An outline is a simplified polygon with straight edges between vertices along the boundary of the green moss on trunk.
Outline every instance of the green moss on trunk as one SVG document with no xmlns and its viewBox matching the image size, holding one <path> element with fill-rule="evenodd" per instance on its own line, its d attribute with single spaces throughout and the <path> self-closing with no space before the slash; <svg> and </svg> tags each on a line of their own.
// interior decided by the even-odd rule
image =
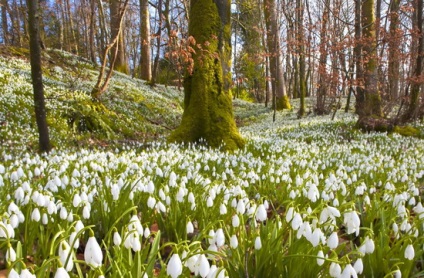
<svg viewBox="0 0 424 278">
<path fill-rule="evenodd" d="M 187 76 L 184 83 L 185 95 L 184 104 L 185 108 L 181 124 L 169 137 L 169 142 L 179 142 L 183 143 L 194 142 L 204 139 L 211 147 L 220 147 L 223 143 L 225 149 L 231 150 L 242 148 L 245 142 L 238 132 L 233 115 L 232 108 L 231 95 L 225 88 L 225 82 L 223 70 L 227 65 L 231 48 L 226 39 L 230 37 L 228 25 L 230 24 L 229 15 L 230 2 L 225 0 L 216 2 L 209 0 L 192 0 L 190 13 L 189 34 L 195 38 L 197 44 L 203 48 L 198 50 L 193 58 L 195 63 L 192 74 Z M 229 17 L 223 21 L 222 16 Z"/>
<path fill-rule="evenodd" d="M 289 109 L 293 108 L 291 106 L 289 97 L 286 95 L 282 96 L 284 97 L 277 97 L 276 100 L 276 109 L 278 110 Z"/>
</svg>

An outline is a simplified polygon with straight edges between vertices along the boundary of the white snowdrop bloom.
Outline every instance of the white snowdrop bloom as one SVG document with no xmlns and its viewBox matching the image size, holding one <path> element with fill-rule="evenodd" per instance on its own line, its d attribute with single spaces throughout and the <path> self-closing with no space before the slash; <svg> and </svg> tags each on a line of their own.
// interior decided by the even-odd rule
<svg viewBox="0 0 424 278">
<path fill-rule="evenodd" d="M 62 206 L 60 210 L 60 211 L 59 215 L 62 220 L 65 220 L 68 216 L 68 215 L 66 207 Z"/>
<path fill-rule="evenodd" d="M 332 262 L 330 265 L 329 269 L 329 273 L 331 277 L 340 277 L 341 275 L 342 270 L 341 269 L 340 265 L 338 263 Z"/>
<path fill-rule="evenodd" d="M 34 170 L 34 176 L 37 177 L 41 175 L 41 172 L 39 168 L 37 166 Z"/>
<path fill-rule="evenodd" d="M 176 182 L 177 178 L 175 173 L 172 171 L 169 177 L 169 183 L 168 183 L 170 187 L 175 187 L 177 183 Z"/>
<path fill-rule="evenodd" d="M 183 268 L 181 260 L 178 254 L 174 253 L 171 257 L 168 263 L 167 268 L 167 274 L 173 278 L 179 277 L 182 273 Z"/>
<path fill-rule="evenodd" d="M 73 255 L 72 250 L 70 246 L 66 241 L 62 241 L 59 245 L 58 251 L 59 259 L 61 263 L 62 266 L 68 271 L 72 271 L 74 264 L 73 259 Z M 69 256 L 69 260 L 68 258 Z"/>
<path fill-rule="evenodd" d="M 292 220 L 294 213 L 294 209 L 295 208 L 291 207 L 287 210 L 286 216 L 285 218 L 287 223 L 288 223 Z"/>
<path fill-rule="evenodd" d="M 238 247 L 238 239 L 236 235 L 232 235 L 232 237 L 230 239 L 230 247 L 234 249 Z"/>
<path fill-rule="evenodd" d="M 293 230 L 298 230 L 302 224 L 303 222 L 301 215 L 299 213 L 295 213 L 293 219 L 291 223 L 291 226 Z"/>
<path fill-rule="evenodd" d="M 353 266 L 353 267 L 355 270 L 357 274 L 362 274 L 363 270 L 363 262 L 361 258 L 358 258 L 355 262 Z"/>
<path fill-rule="evenodd" d="M 71 223 L 74 221 L 74 216 L 71 210 L 68 214 L 67 221 Z"/>
<path fill-rule="evenodd" d="M 158 201 L 156 205 L 156 209 L 159 211 L 164 213 L 165 211 L 166 213 L 166 208 L 164 204 L 160 201 Z"/>
<path fill-rule="evenodd" d="M 267 212 L 264 205 L 262 204 L 260 204 L 257 208 L 255 216 L 257 221 L 262 222 L 266 220 L 267 218 Z"/>
<path fill-rule="evenodd" d="M 419 220 L 420 219 L 424 217 L 424 208 L 421 202 L 418 202 L 416 206 L 413 209 L 413 211 L 419 216 Z"/>
<path fill-rule="evenodd" d="M 151 232 L 149 228 L 150 227 L 146 227 L 144 230 L 143 236 L 146 238 L 148 238 L 150 236 Z"/>
<path fill-rule="evenodd" d="M 132 233 L 132 234 L 128 236 L 131 238 L 131 249 L 135 252 L 137 252 L 141 250 L 141 243 L 139 235 L 136 233 Z"/>
<path fill-rule="evenodd" d="M 9 219 L 9 222 L 13 229 L 17 228 L 19 224 L 19 219 L 17 215 L 16 214 L 12 214 Z"/>
<path fill-rule="evenodd" d="M 310 242 L 313 246 L 314 247 L 318 246 L 319 242 L 320 243 L 322 235 L 322 232 L 320 228 L 316 228 L 312 234 L 311 238 L 309 240 Z"/>
<path fill-rule="evenodd" d="M 163 173 L 162 168 L 161 170 L 158 166 L 156 169 L 156 175 L 160 177 L 163 177 Z"/>
<path fill-rule="evenodd" d="M 147 206 L 151 209 L 153 209 L 155 207 L 156 203 L 156 199 L 154 197 L 150 196 L 149 197 L 147 201 Z"/>
<path fill-rule="evenodd" d="M 237 210 L 236 208 L 237 213 L 244 214 L 246 210 L 246 205 L 245 207 L 244 199 L 240 199 L 237 204 Z"/>
<path fill-rule="evenodd" d="M 337 232 L 333 232 L 329 237 L 327 241 L 327 245 L 330 249 L 334 249 L 338 247 L 339 242 L 339 238 Z"/>
<path fill-rule="evenodd" d="M 406 248 L 404 252 L 404 257 L 409 260 L 413 260 L 415 256 L 415 253 L 414 248 L 410 243 Z"/>
<path fill-rule="evenodd" d="M 187 234 L 190 234 L 194 232 L 194 227 L 191 221 L 188 221 L 188 222 L 186 226 L 186 230 Z"/>
<path fill-rule="evenodd" d="M 131 232 L 132 231 L 137 231 L 138 235 L 142 235 L 144 230 L 140 221 L 140 220 L 136 214 L 133 214 L 129 222 L 128 230 Z"/>
<path fill-rule="evenodd" d="M 240 220 L 238 215 L 236 214 L 232 216 L 232 226 L 235 228 L 239 226 L 240 224 Z"/>
<path fill-rule="evenodd" d="M 297 195 L 295 191 L 293 190 L 291 190 L 289 194 L 289 197 L 294 200 L 295 198 L 296 200 Z"/>
<path fill-rule="evenodd" d="M 358 277 L 356 271 L 352 266 L 351 264 L 347 264 L 343 270 L 340 277 L 343 278 L 356 278 Z"/>
<path fill-rule="evenodd" d="M 10 176 L 10 180 L 13 182 L 15 182 L 19 180 L 19 177 L 17 172 L 15 171 L 13 171 Z"/>
<path fill-rule="evenodd" d="M 316 202 L 319 197 L 320 194 L 318 189 L 316 185 L 315 184 L 311 184 L 309 188 L 307 196 L 309 200 L 314 203 L 315 202 Z"/>
<path fill-rule="evenodd" d="M 199 269 L 199 265 L 198 264 L 200 255 L 198 254 L 197 254 L 190 257 L 185 261 L 185 265 L 190 269 L 190 272 L 194 273 L 198 273 Z"/>
<path fill-rule="evenodd" d="M 9 273 L 7 277 L 10 278 L 20 278 L 20 276 L 16 270 L 12 269 L 9 271 Z"/>
<path fill-rule="evenodd" d="M 223 203 L 221 203 L 220 206 L 220 215 L 224 215 L 227 214 L 227 208 L 225 204 Z"/>
<path fill-rule="evenodd" d="M 216 242 L 217 247 L 220 247 L 224 246 L 225 242 L 225 236 L 222 228 L 221 228 L 217 229 L 217 230 L 215 234 L 215 244 Z"/>
<path fill-rule="evenodd" d="M 36 278 L 36 275 L 31 273 L 28 269 L 24 269 L 21 271 L 20 278 Z"/>
<path fill-rule="evenodd" d="M 189 192 L 188 197 L 188 202 L 193 204 L 194 202 L 195 204 L 195 198 L 193 193 L 191 192 Z"/>
<path fill-rule="evenodd" d="M 234 197 L 231 202 L 231 206 L 232 208 L 236 208 L 238 204 L 237 201 L 236 197 L 235 199 Z"/>
<path fill-rule="evenodd" d="M 63 267 L 59 267 L 56 271 L 54 278 L 68 278 L 70 277 L 68 273 Z"/>
<path fill-rule="evenodd" d="M 211 197 L 209 195 L 206 202 L 207 206 L 208 207 L 212 207 L 213 205 L 213 201 Z"/>
<path fill-rule="evenodd" d="M 210 270 L 210 265 L 205 255 L 203 254 L 202 253 L 199 257 L 198 262 L 198 274 L 203 278 L 204 278 L 209 274 Z"/>
<path fill-rule="evenodd" d="M 84 225 L 81 220 L 78 220 L 75 225 L 75 230 L 77 233 L 81 231 L 83 228 L 84 230 Z"/>
<path fill-rule="evenodd" d="M 209 244 L 208 251 L 217 252 L 218 250 L 218 248 L 216 244 L 211 244 L 210 246 Z M 214 255 L 210 254 L 208 256 L 209 259 L 213 259 L 214 257 Z"/>
<path fill-rule="evenodd" d="M 39 222 L 41 218 L 41 215 L 39 210 L 37 207 L 32 211 L 31 216 L 31 220 L 37 222 Z"/>
<path fill-rule="evenodd" d="M 146 192 L 152 194 L 153 194 L 155 190 L 155 187 L 153 181 L 149 181 L 146 187 Z"/>
<path fill-rule="evenodd" d="M 357 211 L 351 211 L 349 212 L 345 212 L 344 215 L 344 223 L 347 228 L 347 234 L 350 234 L 355 233 L 357 237 L 359 235 L 360 227 L 360 219 L 356 212 Z"/>
<path fill-rule="evenodd" d="M 323 265 L 325 260 L 324 258 L 324 254 L 322 250 L 320 250 L 317 255 L 317 263 L 320 267 L 321 266 Z"/>
<path fill-rule="evenodd" d="M 81 199 L 79 195 L 80 194 L 75 194 L 73 197 L 73 201 L 72 203 L 75 208 L 77 208 L 80 204 L 82 200 Z"/>
<path fill-rule="evenodd" d="M 94 236 L 90 236 L 85 247 L 84 254 L 84 259 L 87 264 L 94 268 L 96 268 L 102 265 L 103 258 L 103 254 L 101 248 L 98 243 Z"/>
<path fill-rule="evenodd" d="M 400 270 L 398 269 L 393 272 L 393 277 L 396 278 L 401 278 L 402 276 L 402 274 Z"/>
<path fill-rule="evenodd" d="M 42 218 L 41 220 L 43 225 L 47 225 L 49 221 L 48 215 L 45 213 L 42 214 Z"/>
<path fill-rule="evenodd" d="M 411 197 L 408 202 L 409 207 L 410 206 L 412 206 L 416 205 L 416 201 L 414 197 Z"/>
<path fill-rule="evenodd" d="M 77 232 L 75 231 L 71 233 L 69 239 L 69 245 L 73 247 L 75 249 L 77 249 L 79 246 L 79 238 L 75 237 L 77 236 Z"/>
<path fill-rule="evenodd" d="M 334 207 L 338 207 L 339 206 L 339 202 L 337 198 L 333 199 L 333 205 Z"/>
<path fill-rule="evenodd" d="M 17 203 L 20 204 L 24 201 L 25 195 L 25 193 L 22 187 L 18 187 L 15 191 L 14 196 Z"/>
<path fill-rule="evenodd" d="M 118 231 L 115 231 L 113 235 L 113 242 L 115 246 L 120 246 L 122 242 L 122 239 Z"/>
<path fill-rule="evenodd" d="M 115 185 L 112 185 L 111 189 L 112 199 L 115 201 L 119 199 L 120 192 L 120 188 L 117 184 L 113 184 Z M 76 207 L 75 204 L 74 206 Z"/>
<path fill-rule="evenodd" d="M 262 244 L 260 236 L 258 236 L 255 238 L 255 242 L 254 246 L 256 250 L 258 250 L 262 248 Z"/>
<path fill-rule="evenodd" d="M 208 241 L 210 245 L 215 244 L 215 232 L 214 230 L 210 230 L 208 236 Z"/>
<path fill-rule="evenodd" d="M 57 213 L 57 209 L 56 205 L 54 201 L 50 200 L 48 203 L 47 207 L 47 211 L 49 215 L 51 215 L 55 213 Z"/>
<path fill-rule="evenodd" d="M 16 261 L 17 255 L 16 257 L 16 253 L 15 251 L 11 245 L 9 245 L 7 249 L 5 257 L 7 262 L 12 263 Z"/>
</svg>

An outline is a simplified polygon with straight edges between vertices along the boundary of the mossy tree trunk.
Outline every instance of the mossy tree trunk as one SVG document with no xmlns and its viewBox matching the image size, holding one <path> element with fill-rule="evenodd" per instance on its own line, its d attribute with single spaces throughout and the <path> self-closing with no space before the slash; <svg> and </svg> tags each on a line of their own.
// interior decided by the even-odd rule
<svg viewBox="0 0 424 278">
<path fill-rule="evenodd" d="M 129 72 L 129 68 L 127 59 L 126 54 L 124 42 L 124 32 L 121 18 L 124 10 L 126 9 L 126 5 L 119 0 L 110 0 L 110 23 L 111 37 L 113 38 L 118 37 L 117 43 L 114 46 L 113 44 L 111 53 L 116 53 L 115 62 L 111 67 L 115 70 L 123 73 L 128 74 Z"/>
<path fill-rule="evenodd" d="M 326 111 L 325 106 L 326 94 L 328 87 L 328 82 L 329 80 L 327 70 L 327 57 L 328 53 L 327 46 L 327 25 L 329 12 L 330 2 L 329 0 L 326 0 L 324 9 L 322 17 L 320 35 L 320 43 L 319 50 L 320 54 L 318 70 L 319 78 L 317 93 L 317 103 L 315 108 L 315 112 L 319 115 L 323 115 Z"/>
<path fill-rule="evenodd" d="M 150 81 L 152 77 L 151 62 L 151 51 L 150 46 L 151 42 L 150 35 L 150 20 L 149 7 L 148 0 L 139 0 L 140 6 L 141 38 L 142 41 L 141 44 L 141 56 L 140 71 L 141 69 L 140 76 L 142 80 Z"/>
<path fill-rule="evenodd" d="M 48 152 L 51 148 L 50 144 L 48 127 L 46 117 L 46 113 L 43 82 L 42 79 L 41 56 L 41 50 L 39 32 L 39 22 L 40 16 L 38 6 L 38 0 L 26 0 L 28 9 L 28 22 L 29 28 L 30 50 L 30 54 L 31 74 L 33 87 L 34 99 L 35 114 L 39 137 L 39 146 L 41 152 Z"/>
<path fill-rule="evenodd" d="M 271 86 L 273 94 L 273 99 L 274 101 L 273 106 L 278 110 L 286 109 L 290 109 L 291 107 L 289 99 L 286 90 L 282 60 L 282 55 L 280 47 L 280 39 L 277 16 L 276 11 L 276 7 L 275 0 L 264 0 L 264 14 L 267 32 L 267 46 L 270 59 L 269 61 L 271 78 Z"/>
<path fill-rule="evenodd" d="M 377 52 L 376 29 L 375 9 L 374 0 L 365 0 L 362 7 L 363 33 L 362 42 L 363 40 L 363 47 L 362 47 L 364 58 L 364 70 L 363 74 L 364 80 L 364 102 L 362 103 L 361 112 L 359 113 L 360 117 L 371 118 L 382 118 L 381 98 L 378 85 L 378 61 Z"/>
<path fill-rule="evenodd" d="M 231 54 L 230 0 L 191 0 L 189 19 L 189 35 L 195 39 L 197 45 L 202 46 L 193 54 L 194 66 L 192 72 L 186 76 L 184 83 L 185 96 L 184 101 L 184 111 L 181 124 L 169 137 L 170 142 L 198 142 L 203 138 L 211 147 L 219 147 L 224 142 L 225 149 L 232 150 L 244 147 L 244 141 L 238 131 L 233 117 L 231 97 L 224 85 L 225 81 L 225 73 L 223 69 L 228 67 Z"/>
<path fill-rule="evenodd" d="M 297 44 L 298 44 L 297 48 L 299 59 L 299 87 L 300 107 L 298 113 L 298 117 L 303 117 L 306 112 L 305 99 L 307 94 L 306 77 L 305 49 L 305 43 L 303 26 L 304 12 L 304 6 L 302 0 L 297 0 L 296 3 L 297 28 Z"/>
<path fill-rule="evenodd" d="M 396 100 L 399 96 L 399 91 L 400 63 L 399 59 L 401 46 L 401 42 L 403 34 L 399 28 L 400 21 L 399 18 L 400 0 L 392 0 L 390 7 L 390 15 L 389 13 L 390 20 L 389 43 L 388 56 L 388 68 L 389 96 L 391 100 Z"/>
</svg>

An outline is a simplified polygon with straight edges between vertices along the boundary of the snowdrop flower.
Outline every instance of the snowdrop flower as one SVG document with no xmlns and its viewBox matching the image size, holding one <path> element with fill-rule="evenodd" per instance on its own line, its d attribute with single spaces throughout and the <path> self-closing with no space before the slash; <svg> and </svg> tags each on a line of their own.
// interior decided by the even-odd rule
<svg viewBox="0 0 424 278">
<path fill-rule="evenodd" d="M 322 250 L 320 250 L 317 255 L 317 263 L 320 267 L 321 266 L 323 265 L 325 260 L 324 258 L 324 254 Z"/>
<path fill-rule="evenodd" d="M 225 242 L 225 236 L 222 228 L 220 228 L 216 231 L 215 236 L 215 242 L 217 246 L 217 247 L 221 247 L 224 246 Z"/>
<path fill-rule="evenodd" d="M 199 275 L 203 278 L 204 278 L 209 274 L 210 270 L 210 265 L 205 255 L 203 254 L 201 254 L 198 260 L 200 261 L 198 262 L 199 268 Z"/>
<path fill-rule="evenodd" d="M 85 219 L 89 219 L 90 217 L 90 210 L 91 210 L 89 205 L 88 204 L 84 206 L 83 211 L 83 218 Z"/>
<path fill-rule="evenodd" d="M 16 253 L 12 246 L 9 243 L 8 246 L 5 257 L 7 262 L 11 263 L 16 261 Z"/>
<path fill-rule="evenodd" d="M 350 277 L 356 278 L 358 277 L 356 272 L 354 268 L 353 268 L 351 264 L 347 264 L 344 269 L 343 272 L 342 272 L 340 277 L 345 278 L 352 278 Z"/>
<path fill-rule="evenodd" d="M 147 206 L 151 209 L 153 209 L 155 207 L 156 203 L 156 199 L 154 197 L 150 196 L 149 197 L 147 201 Z"/>
<path fill-rule="evenodd" d="M 295 208 L 291 207 L 287 210 L 286 217 L 286 219 L 285 217 L 287 223 L 288 223 L 292 220 L 294 213 L 294 209 Z"/>
<path fill-rule="evenodd" d="M 340 277 L 341 273 L 341 269 L 340 265 L 334 262 L 333 261 L 330 265 L 329 269 L 329 273 L 331 277 Z"/>
<path fill-rule="evenodd" d="M 245 204 L 243 199 L 241 199 L 238 201 L 237 208 L 237 213 L 244 214 L 246 210 Z"/>
<path fill-rule="evenodd" d="M 82 201 L 80 196 L 78 195 L 80 194 L 75 194 L 73 198 L 73 202 L 72 203 L 75 208 L 77 208 L 80 204 Z"/>
<path fill-rule="evenodd" d="M 36 208 L 32 211 L 31 216 L 31 220 L 37 222 L 39 222 L 41 218 L 40 212 L 38 208 Z"/>
<path fill-rule="evenodd" d="M 70 244 L 73 248 L 77 249 L 79 246 L 79 238 L 76 238 L 77 234 L 77 233 L 78 232 L 74 231 L 70 234 L 69 241 L 69 246 Z"/>
<path fill-rule="evenodd" d="M 261 248 L 262 246 L 261 239 L 258 235 L 255 239 L 255 245 L 254 245 L 256 250 L 262 249 Z"/>
<path fill-rule="evenodd" d="M 10 278 L 20 278 L 20 275 L 13 269 L 11 269 L 7 277 Z"/>
<path fill-rule="evenodd" d="M 42 217 L 42 221 L 43 225 L 47 225 L 48 223 L 48 215 L 45 213 L 43 213 Z"/>
<path fill-rule="evenodd" d="M 347 228 L 347 234 L 357 233 L 356 234 L 357 237 L 359 235 L 360 227 L 360 221 L 359 217 L 356 212 L 357 211 L 352 211 L 344 213 L 344 221 L 343 221 Z"/>
<path fill-rule="evenodd" d="M 117 246 L 121 245 L 122 241 L 122 239 L 118 231 L 115 231 L 113 235 L 113 241 L 115 246 Z"/>
<path fill-rule="evenodd" d="M 71 252 L 72 252 L 70 245 L 65 241 L 62 241 L 59 245 L 58 253 L 61 264 L 67 271 L 72 271 L 74 265 L 73 258 L 72 259 L 73 255 Z M 68 258 L 69 256 L 69 260 Z M 66 262 L 67 260 L 67 264 Z"/>
<path fill-rule="evenodd" d="M 225 204 L 223 202 L 220 206 L 220 213 L 221 215 L 225 215 L 227 212 L 227 208 Z"/>
<path fill-rule="evenodd" d="M 359 252 L 363 253 L 364 254 L 370 254 L 374 252 L 375 248 L 375 246 L 374 241 L 367 236 L 366 236 L 363 242 L 362 246 L 359 247 Z"/>
<path fill-rule="evenodd" d="M 213 205 L 213 201 L 211 197 L 209 196 L 208 196 L 207 200 L 206 204 L 207 202 L 207 207 L 212 207 Z"/>
<path fill-rule="evenodd" d="M 151 233 L 149 227 L 146 227 L 144 230 L 143 236 L 146 238 L 148 238 L 149 237 Z"/>
<path fill-rule="evenodd" d="M 293 230 L 297 230 L 299 229 L 303 222 L 301 215 L 299 213 L 295 213 L 295 214 L 291 223 L 292 228 Z"/>
<path fill-rule="evenodd" d="M 89 265 L 94 268 L 101 266 L 103 259 L 103 254 L 101 249 L 97 241 L 94 236 L 93 232 L 91 230 L 90 232 L 90 236 L 88 240 L 85 248 L 84 255 L 85 262 Z"/>
<path fill-rule="evenodd" d="M 59 214 L 61 219 L 64 220 L 68 217 L 67 209 L 63 206 L 62 206 L 60 210 L 60 213 Z"/>
<path fill-rule="evenodd" d="M 179 255 L 174 253 L 168 263 L 167 268 L 167 274 L 173 278 L 179 277 L 182 273 L 183 268 L 182 267 L 182 263 L 180 258 Z"/>
<path fill-rule="evenodd" d="M 234 249 L 238 247 L 238 240 L 236 235 L 232 235 L 232 237 L 230 239 L 230 247 Z"/>
<path fill-rule="evenodd" d="M 415 253 L 414 248 L 410 243 L 406 248 L 404 253 L 404 257 L 409 260 L 413 260 L 415 256 Z"/>
<path fill-rule="evenodd" d="M 84 229 L 84 225 L 81 220 L 78 220 L 75 225 L 75 231 L 78 233 L 82 230 Z"/>
<path fill-rule="evenodd" d="M 322 232 L 320 228 L 316 228 L 312 234 L 312 235 L 309 241 L 310 241 L 310 242 L 313 246 L 314 247 L 318 246 L 319 242 L 320 243 L 322 235 L 323 236 Z"/>
<path fill-rule="evenodd" d="M 36 278 L 36 275 L 32 274 L 28 269 L 24 269 L 24 271 L 23 269 L 20 275 L 20 278 Z"/>
<path fill-rule="evenodd" d="M 402 276 L 402 274 L 400 270 L 398 269 L 393 272 L 393 277 L 396 278 L 401 278 Z"/>
<path fill-rule="evenodd" d="M 257 221 L 262 222 L 266 220 L 267 218 L 267 213 L 264 205 L 262 204 L 260 204 L 257 208 L 255 216 Z"/>
<path fill-rule="evenodd" d="M 330 236 L 327 241 L 327 245 L 330 249 L 334 249 L 337 248 L 338 244 L 339 244 L 339 240 L 337 232 L 333 232 Z"/>
<path fill-rule="evenodd" d="M 238 215 L 236 214 L 232 216 L 232 226 L 235 228 L 239 226 L 240 224 L 240 220 Z"/>
<path fill-rule="evenodd" d="M 208 240 L 210 245 L 215 244 L 215 232 L 214 230 L 210 230 L 208 236 Z"/>
<path fill-rule="evenodd" d="M 133 214 L 129 222 L 129 225 L 128 230 L 131 231 L 137 231 L 138 234 L 141 235 L 143 234 L 143 230 L 144 230 L 141 224 L 140 220 L 136 214 Z"/>
<path fill-rule="evenodd" d="M 70 277 L 68 273 L 63 267 L 59 267 L 56 271 L 54 278 L 68 278 Z"/>
<path fill-rule="evenodd" d="M 357 274 L 362 274 L 363 270 L 363 262 L 361 258 L 357 259 L 353 266 L 353 267 L 355 270 Z"/>
<path fill-rule="evenodd" d="M 187 234 L 190 234 L 194 232 L 194 227 L 191 221 L 189 221 L 186 226 L 186 230 Z"/>
</svg>

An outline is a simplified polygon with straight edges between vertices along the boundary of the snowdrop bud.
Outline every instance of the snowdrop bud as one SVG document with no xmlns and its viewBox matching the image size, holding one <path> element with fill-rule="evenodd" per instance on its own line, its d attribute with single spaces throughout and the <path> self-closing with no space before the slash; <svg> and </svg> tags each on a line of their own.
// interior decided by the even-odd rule
<svg viewBox="0 0 424 278">
<path fill-rule="evenodd" d="M 238 247 L 238 240 L 236 235 L 232 235 L 232 237 L 230 239 L 230 247 L 234 249 Z"/>
<path fill-rule="evenodd" d="M 40 212 L 38 208 L 36 208 L 32 211 L 31 216 L 31 220 L 36 221 L 34 222 L 39 222 L 41 218 Z"/>
<path fill-rule="evenodd" d="M 87 204 L 85 207 L 84 205 L 83 212 L 83 218 L 85 219 L 89 219 L 90 217 L 90 208 Z"/>
<path fill-rule="evenodd" d="M 255 249 L 257 250 L 261 249 L 262 246 L 261 239 L 258 235 L 255 240 Z"/>
<path fill-rule="evenodd" d="M 144 229 L 144 233 L 143 234 L 145 238 L 148 238 L 149 237 L 151 233 L 149 227 L 147 227 Z"/>
<path fill-rule="evenodd" d="M 24 269 L 24 271 L 23 269 L 20 275 L 20 278 L 36 278 L 36 275 L 32 274 L 28 269 Z"/>
<path fill-rule="evenodd" d="M 42 217 L 42 221 L 43 225 L 47 225 L 48 223 L 48 215 L 45 213 L 43 213 Z"/>
<path fill-rule="evenodd" d="M 404 253 L 404 257 L 409 260 L 413 260 L 415 256 L 415 253 L 414 248 L 410 243 L 406 248 Z"/>
<path fill-rule="evenodd" d="M 352 277 L 357 278 L 357 274 L 355 270 L 352 266 L 351 264 L 347 264 L 344 269 L 341 275 L 342 278 L 350 278 Z"/>
<path fill-rule="evenodd" d="M 12 214 L 10 217 L 9 222 L 10 220 L 10 226 L 11 224 L 12 228 L 17 228 L 19 224 L 19 219 L 17 215 L 16 214 Z"/>
<path fill-rule="evenodd" d="M 70 246 L 69 245 L 66 241 L 62 241 L 59 245 L 59 248 L 58 253 L 61 264 L 68 271 L 72 271 L 74 265 L 72 255 L 70 256 L 68 255 L 70 255 L 72 251 Z M 66 262 L 67 260 L 67 264 Z"/>
<path fill-rule="evenodd" d="M 153 209 L 155 207 L 156 203 L 156 199 L 154 197 L 150 196 L 149 197 L 147 201 L 147 206 L 151 209 Z"/>
<path fill-rule="evenodd" d="M 244 214 L 246 210 L 245 204 L 243 199 L 241 199 L 238 201 L 237 208 L 237 213 Z"/>
<path fill-rule="evenodd" d="M 210 245 L 215 244 L 215 234 L 214 230 L 210 230 L 208 236 L 208 240 Z"/>
<path fill-rule="evenodd" d="M 293 218 L 294 213 L 294 209 L 295 208 L 291 207 L 287 210 L 286 217 L 286 219 L 285 217 L 287 223 L 289 223 Z"/>
<path fill-rule="evenodd" d="M 186 226 L 186 230 L 187 234 L 190 234 L 194 232 L 194 227 L 191 221 L 189 221 Z"/>
<path fill-rule="evenodd" d="M 183 268 L 182 267 L 182 263 L 180 258 L 179 255 L 174 253 L 168 263 L 167 268 L 167 274 L 173 278 L 179 277 L 182 273 Z"/>
<path fill-rule="evenodd" d="M 205 255 L 203 253 L 199 258 L 199 273 L 202 278 L 204 278 L 209 274 L 210 270 L 210 265 Z"/>
<path fill-rule="evenodd" d="M 400 270 L 398 269 L 393 272 L 393 277 L 396 278 L 401 278 L 402 276 L 402 274 Z"/>
<path fill-rule="evenodd" d="M 12 268 L 9 272 L 8 276 L 6 277 L 11 278 L 20 278 L 20 275 L 13 269 Z"/>
<path fill-rule="evenodd" d="M 256 211 L 256 215 L 255 216 L 257 221 L 262 222 L 266 220 L 267 218 L 267 213 L 264 205 L 262 204 L 260 204 L 257 209 Z"/>
<path fill-rule="evenodd" d="M 74 207 L 76 207 L 74 208 L 78 207 L 82 200 L 81 199 L 79 195 L 80 194 L 75 194 L 73 198 L 73 202 L 72 202 Z"/>
<path fill-rule="evenodd" d="M 133 233 L 131 237 L 131 247 L 134 252 L 137 252 L 141 250 L 141 244 L 139 236 L 138 237 L 137 233 Z"/>
<path fill-rule="evenodd" d="M 362 274 L 363 270 L 363 262 L 361 258 L 360 258 L 354 263 L 353 267 L 355 270 L 357 274 Z"/>
<path fill-rule="evenodd" d="M 317 263 L 320 267 L 321 266 L 323 265 L 325 260 L 324 259 L 324 254 L 322 250 L 320 250 L 317 255 Z"/>
<path fill-rule="evenodd" d="M 366 248 L 366 253 L 371 254 L 373 253 L 375 249 L 375 245 L 373 240 L 368 238 L 367 239 L 365 244 Z"/>
<path fill-rule="evenodd" d="M 60 210 L 60 218 L 63 220 L 67 218 L 68 216 L 66 208 L 63 206 L 62 207 Z"/>
<path fill-rule="evenodd" d="M 341 269 L 340 265 L 334 262 L 333 261 L 330 265 L 329 272 L 330 276 L 333 277 L 339 277 L 341 274 Z"/>
<path fill-rule="evenodd" d="M 81 220 L 78 220 L 75 225 L 75 227 L 76 233 L 80 232 L 83 228 L 84 230 L 84 225 Z"/>
<path fill-rule="evenodd" d="M 232 221 L 232 226 L 235 228 L 239 226 L 240 224 L 240 220 L 238 215 L 236 213 L 234 216 L 233 214 Z"/>
<path fill-rule="evenodd" d="M 327 245 L 330 249 L 334 249 L 337 248 L 338 244 L 339 244 L 339 240 L 337 232 L 333 232 L 330 236 L 327 241 Z"/>
<path fill-rule="evenodd" d="M 211 197 L 209 196 L 208 195 L 207 202 L 207 207 L 212 207 L 213 205 L 213 201 Z"/>
<path fill-rule="evenodd" d="M 76 249 L 79 247 L 79 238 L 76 238 L 77 234 L 77 232 L 75 231 L 71 233 L 69 239 L 69 245 L 73 245 L 71 246 Z"/>
<path fill-rule="evenodd" d="M 54 278 L 68 278 L 70 277 L 68 273 L 63 267 L 59 267 L 56 272 Z"/>
<path fill-rule="evenodd" d="M 71 210 L 69 214 L 68 213 L 67 221 L 71 223 L 74 221 L 74 216 Z"/>
<path fill-rule="evenodd" d="M 227 213 L 227 209 L 225 204 L 223 202 L 220 206 L 220 213 L 221 215 L 225 215 Z"/>
<path fill-rule="evenodd" d="M 215 238 L 215 242 L 217 246 L 218 247 L 222 247 L 225 243 L 225 236 L 222 228 L 220 228 L 216 231 Z"/>
<path fill-rule="evenodd" d="M 122 242 L 122 239 L 120 235 L 117 231 L 115 231 L 113 237 L 113 241 L 115 246 L 119 246 Z"/>
<path fill-rule="evenodd" d="M 7 250 L 6 253 L 5 258 L 6 256 L 6 261 L 11 262 L 9 263 L 15 262 L 17 257 L 16 258 L 16 253 L 15 251 L 11 245 L 9 245 Z"/>
<path fill-rule="evenodd" d="M 301 215 L 298 213 L 296 213 L 293 218 L 291 225 L 293 230 L 298 230 L 299 228 L 302 224 L 303 223 Z"/>
<path fill-rule="evenodd" d="M 84 255 L 85 262 L 89 265 L 94 268 L 101 266 L 103 259 L 103 254 L 101 249 L 97 241 L 94 236 L 92 231 L 91 230 L 91 235 L 88 240 L 85 248 Z"/>
</svg>

